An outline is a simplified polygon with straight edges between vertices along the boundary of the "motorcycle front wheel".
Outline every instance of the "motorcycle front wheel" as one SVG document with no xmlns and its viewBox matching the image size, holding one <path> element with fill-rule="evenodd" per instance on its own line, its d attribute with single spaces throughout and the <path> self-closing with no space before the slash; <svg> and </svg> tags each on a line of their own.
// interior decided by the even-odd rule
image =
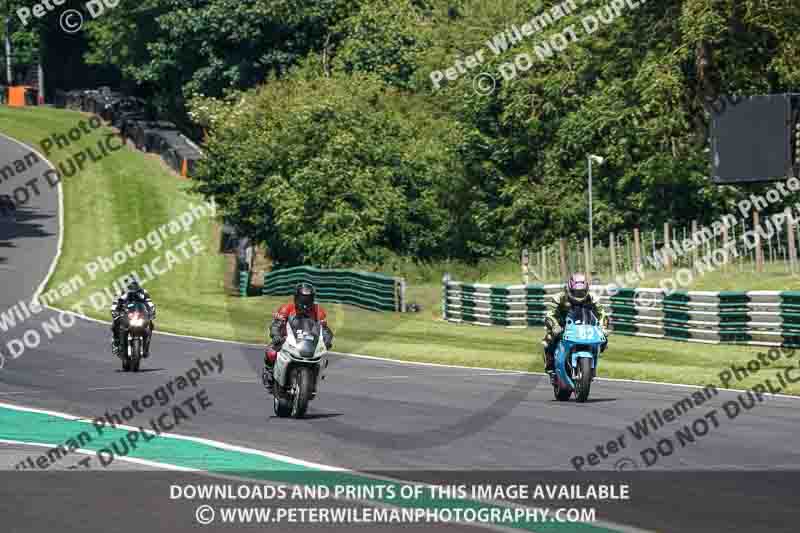
<svg viewBox="0 0 800 533">
<path fill-rule="evenodd" d="M 131 339 L 131 342 L 130 370 L 134 372 L 138 372 L 142 355 L 142 339 L 135 337 Z"/>
<path fill-rule="evenodd" d="M 291 410 L 291 406 L 288 399 L 280 398 L 275 394 L 273 404 L 273 408 L 275 415 L 282 418 L 289 416 Z M 278 387 L 277 383 L 275 386 Z"/>
<path fill-rule="evenodd" d="M 581 403 L 586 401 L 588 398 L 593 374 L 592 363 L 591 359 L 587 358 L 580 358 L 578 365 L 579 375 L 577 376 L 576 385 L 577 389 L 576 392 L 576 401 Z"/>
<path fill-rule="evenodd" d="M 294 394 L 292 400 L 292 416 L 296 418 L 302 418 L 306 413 L 313 391 L 313 378 L 311 368 L 305 366 L 301 366 L 296 368 L 294 375 L 294 381 L 293 388 Z"/>
<path fill-rule="evenodd" d="M 120 344 L 119 351 L 119 355 L 122 362 L 122 368 L 124 372 L 130 372 L 132 369 L 132 359 L 128 355 L 129 343 L 132 339 L 127 335 L 123 335 Z"/>
</svg>

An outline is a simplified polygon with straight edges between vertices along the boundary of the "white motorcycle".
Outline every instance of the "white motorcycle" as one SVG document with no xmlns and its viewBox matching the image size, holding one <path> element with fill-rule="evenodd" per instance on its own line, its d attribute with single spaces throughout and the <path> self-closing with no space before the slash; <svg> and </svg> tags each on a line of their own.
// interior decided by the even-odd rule
<svg viewBox="0 0 800 533">
<path fill-rule="evenodd" d="M 324 370 L 328 367 L 327 349 L 323 340 L 320 323 L 308 318 L 293 317 L 287 325 L 287 336 L 276 359 L 273 374 L 273 405 L 275 414 L 280 417 L 290 416 L 301 419 L 306 413 L 309 402 L 316 397 L 318 382 L 324 379 Z"/>
</svg>

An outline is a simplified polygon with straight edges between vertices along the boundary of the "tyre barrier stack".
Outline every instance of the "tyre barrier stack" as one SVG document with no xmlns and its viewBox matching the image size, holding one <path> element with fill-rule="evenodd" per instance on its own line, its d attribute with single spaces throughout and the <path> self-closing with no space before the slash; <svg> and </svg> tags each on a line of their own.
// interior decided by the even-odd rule
<svg viewBox="0 0 800 533">
<path fill-rule="evenodd" d="M 696 291 L 674 291 L 667 293 L 661 289 L 623 289 L 595 286 L 592 291 L 610 313 L 610 327 L 615 333 L 627 335 L 715 344 L 740 344 L 772 346 L 800 347 L 800 291 L 726 291 L 718 292 Z M 469 284 L 452 281 L 446 277 L 443 281 L 443 316 L 445 320 L 481 325 L 520 328 L 543 326 L 545 314 L 551 304 L 548 297 L 563 290 L 563 285 L 505 285 Z"/>
<path fill-rule="evenodd" d="M 120 130 L 121 135 L 141 151 L 159 154 L 166 164 L 176 172 L 191 177 L 196 171 L 197 162 L 202 158 L 202 151 L 189 139 L 178 131 L 177 126 L 170 122 L 159 120 L 147 113 L 144 100 L 127 96 L 106 86 L 95 90 L 56 91 L 55 106 L 91 113 L 98 116 Z"/>
</svg>

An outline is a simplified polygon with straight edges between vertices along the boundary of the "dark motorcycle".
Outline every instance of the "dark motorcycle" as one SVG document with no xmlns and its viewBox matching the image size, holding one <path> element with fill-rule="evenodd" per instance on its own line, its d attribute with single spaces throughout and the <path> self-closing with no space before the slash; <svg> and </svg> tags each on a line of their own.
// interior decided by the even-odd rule
<svg viewBox="0 0 800 533">
<path fill-rule="evenodd" d="M 145 342 L 149 342 L 151 317 L 147 305 L 142 301 L 128 303 L 124 311 L 119 318 L 119 333 L 121 341 L 121 348 L 119 356 L 122 360 L 123 371 L 139 372 L 140 360 L 143 358 Z"/>
</svg>

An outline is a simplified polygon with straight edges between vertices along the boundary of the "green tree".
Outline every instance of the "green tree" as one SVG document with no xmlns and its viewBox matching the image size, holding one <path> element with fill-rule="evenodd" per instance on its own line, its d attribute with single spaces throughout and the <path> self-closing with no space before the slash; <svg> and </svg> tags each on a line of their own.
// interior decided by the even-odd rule
<svg viewBox="0 0 800 533">
<path fill-rule="evenodd" d="M 146 0 L 141 8 L 121 7 L 93 22 L 94 59 L 117 63 L 129 76 L 155 86 L 166 104 L 182 110 L 184 98 L 193 97 L 191 117 L 210 131 L 203 190 L 225 204 L 228 216 L 285 262 L 315 262 L 328 265 L 386 261 L 395 254 L 426 258 L 478 258 L 517 253 L 519 247 L 548 243 L 561 236 L 586 236 L 586 155 L 594 152 L 607 158 L 594 180 L 595 234 L 599 238 L 629 227 L 658 228 L 663 222 L 684 223 L 695 217 L 706 223 L 727 209 L 731 201 L 765 186 L 717 187 L 709 179 L 707 103 L 722 94 L 798 92 L 800 39 L 797 0 L 667 0 L 626 8 L 590 35 L 582 26 L 584 18 L 608 7 L 607 1 L 576 2 L 576 11 L 551 21 L 545 29 L 514 44 L 509 33 L 551 7 L 527 0 L 431 0 L 321 1 Z M 481 50 L 481 65 L 435 88 L 431 77 Z M 572 25 L 578 39 L 548 58 L 539 58 L 535 48 Z M 497 73 L 525 51 L 533 64 L 507 80 Z M 474 76 L 481 72 L 494 75 L 498 84 L 491 94 L 476 94 Z M 316 216 L 332 231 L 309 232 Z M 504 32 L 508 49 L 495 51 Z"/>
<path fill-rule="evenodd" d="M 193 116 L 214 127 L 208 142 L 208 157 L 199 177 L 200 191 L 217 199 L 228 219 L 266 245 L 275 259 L 287 264 L 352 265 L 363 262 L 383 263 L 401 254 L 426 259 L 450 253 L 467 255 L 454 229 L 446 191 L 464 178 L 464 167 L 456 151 L 463 134 L 458 124 L 436 117 L 422 98 L 413 98 L 386 85 L 374 75 L 334 75 L 328 78 L 275 81 L 226 105 L 202 98 L 193 102 Z"/>
</svg>

